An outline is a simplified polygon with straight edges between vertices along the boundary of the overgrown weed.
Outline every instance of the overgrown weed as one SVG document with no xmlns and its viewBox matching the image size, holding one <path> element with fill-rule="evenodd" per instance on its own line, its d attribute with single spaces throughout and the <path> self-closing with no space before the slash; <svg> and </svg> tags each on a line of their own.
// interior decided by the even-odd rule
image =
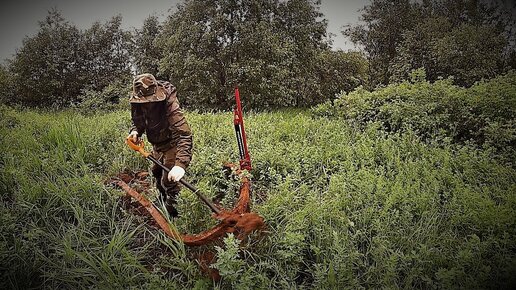
<svg viewBox="0 0 516 290">
<path fill-rule="evenodd" d="M 228 238 L 218 252 L 219 260 L 214 267 L 221 269 L 222 281 L 212 283 L 201 273 L 192 255 L 194 250 L 170 240 L 157 230 L 144 224 L 144 220 L 121 210 L 117 201 L 122 192 L 103 183 L 106 179 L 125 169 L 134 170 L 148 169 L 151 165 L 123 144 L 129 125 L 128 111 L 84 116 L 69 112 L 49 113 L 21 111 L 0 107 L 0 146 L 5 150 L 1 157 L 0 250 L 1 288 L 45 287 L 50 288 L 228 288 L 241 287 L 264 288 L 507 288 L 513 285 L 516 267 L 515 244 L 516 171 L 492 158 L 492 153 L 476 148 L 447 145 L 434 146 L 423 141 L 416 131 L 389 133 L 382 130 L 382 124 L 373 122 L 359 129 L 340 119 L 312 117 L 309 112 L 297 110 L 249 114 L 245 120 L 253 162 L 254 210 L 265 218 L 269 234 L 258 242 L 240 242 L 234 237 Z M 225 182 L 220 170 L 223 161 L 237 161 L 238 157 L 230 113 L 202 114 L 190 112 L 187 117 L 194 131 L 194 158 L 187 177 L 211 197 L 225 189 L 230 196 L 236 188 Z M 180 231 L 199 232 L 213 224 L 208 211 L 186 188 L 181 194 L 179 207 L 182 217 L 175 223 Z"/>
</svg>

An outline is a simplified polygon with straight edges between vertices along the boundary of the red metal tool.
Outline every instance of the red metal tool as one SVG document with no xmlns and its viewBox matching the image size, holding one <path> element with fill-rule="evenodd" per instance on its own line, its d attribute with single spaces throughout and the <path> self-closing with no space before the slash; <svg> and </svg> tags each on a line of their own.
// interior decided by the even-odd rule
<svg viewBox="0 0 516 290">
<path fill-rule="evenodd" d="M 236 87 L 235 92 L 236 106 L 234 110 L 234 124 L 238 146 L 240 158 L 240 169 L 250 170 L 252 169 L 250 156 L 248 151 L 245 131 L 243 119 L 243 115 L 238 87 Z"/>
</svg>

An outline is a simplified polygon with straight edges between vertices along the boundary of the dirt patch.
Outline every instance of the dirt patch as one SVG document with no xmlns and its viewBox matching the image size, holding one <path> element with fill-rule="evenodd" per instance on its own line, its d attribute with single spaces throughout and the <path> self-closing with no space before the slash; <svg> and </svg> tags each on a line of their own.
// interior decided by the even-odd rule
<svg viewBox="0 0 516 290">
<path fill-rule="evenodd" d="M 146 224 L 158 229 L 160 228 L 156 221 L 155 221 L 151 215 L 144 206 L 142 206 L 139 202 L 132 199 L 130 195 L 128 194 L 127 194 L 121 197 L 120 197 L 119 201 L 122 208 L 130 214 L 140 216 L 144 218 Z"/>
<path fill-rule="evenodd" d="M 133 181 L 134 177 L 134 176 L 128 173 L 124 172 L 125 173 L 120 173 L 117 175 L 117 179 L 118 178 L 125 182 L 126 183 L 130 184 Z"/>
<path fill-rule="evenodd" d="M 111 184 L 116 185 L 117 181 L 122 181 L 130 186 L 134 189 L 140 192 L 144 193 L 148 193 L 151 185 L 149 178 L 149 173 L 146 171 L 138 171 L 134 172 L 132 171 L 126 170 L 118 174 L 114 177 L 106 181 L 106 184 Z"/>
<path fill-rule="evenodd" d="M 115 177 L 109 180 L 109 183 L 117 185 L 120 180 L 127 184 L 132 188 L 148 195 L 151 183 L 148 179 L 149 173 L 146 171 L 140 171 L 134 172 L 126 170 Z M 126 195 L 120 197 L 119 200 L 121 207 L 129 213 L 133 215 L 142 216 L 147 224 L 155 228 L 160 228 L 156 221 L 145 207 L 139 202 L 133 198 L 128 192 Z"/>
</svg>

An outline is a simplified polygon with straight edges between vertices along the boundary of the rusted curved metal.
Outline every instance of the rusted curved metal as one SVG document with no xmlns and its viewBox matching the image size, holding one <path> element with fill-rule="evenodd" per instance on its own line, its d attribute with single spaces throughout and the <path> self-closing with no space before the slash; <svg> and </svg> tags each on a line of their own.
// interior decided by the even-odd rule
<svg viewBox="0 0 516 290">
<path fill-rule="evenodd" d="M 152 217 L 167 236 L 176 240 L 180 240 L 189 246 L 198 246 L 207 244 L 216 240 L 222 237 L 227 233 L 235 232 L 239 234 L 247 234 L 257 229 L 263 228 L 264 225 L 263 218 L 256 214 L 249 212 L 250 208 L 249 204 L 250 200 L 250 180 L 246 177 L 242 177 L 241 182 L 239 198 L 233 209 L 229 211 L 222 209 L 218 215 L 213 214 L 213 217 L 220 221 L 217 225 L 212 228 L 197 234 L 181 234 L 172 230 L 167 221 L 160 212 L 148 199 L 132 188 L 125 182 L 121 180 L 116 181 L 116 184 L 142 205 Z"/>
</svg>

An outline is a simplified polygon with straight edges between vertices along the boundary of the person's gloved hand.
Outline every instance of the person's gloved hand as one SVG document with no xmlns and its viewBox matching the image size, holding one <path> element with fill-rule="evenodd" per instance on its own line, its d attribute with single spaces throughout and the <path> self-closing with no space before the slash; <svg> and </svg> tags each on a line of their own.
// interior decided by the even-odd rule
<svg viewBox="0 0 516 290">
<path fill-rule="evenodd" d="M 130 139 L 135 143 L 139 142 L 138 141 L 138 132 L 134 130 L 128 135 L 128 137 L 126 138 Z"/>
<path fill-rule="evenodd" d="M 185 172 L 185 171 L 182 167 L 178 166 L 175 166 L 169 171 L 168 176 L 168 180 L 177 182 L 184 176 Z"/>
</svg>

